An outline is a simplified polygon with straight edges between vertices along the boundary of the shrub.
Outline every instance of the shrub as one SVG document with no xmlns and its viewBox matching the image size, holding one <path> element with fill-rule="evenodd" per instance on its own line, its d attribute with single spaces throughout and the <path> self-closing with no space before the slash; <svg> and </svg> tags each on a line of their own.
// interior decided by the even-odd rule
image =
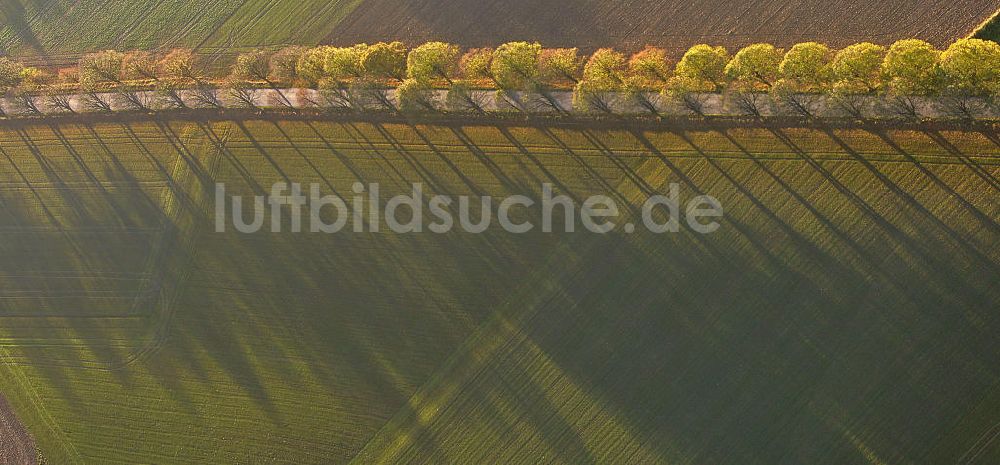
<svg viewBox="0 0 1000 465">
<path fill-rule="evenodd" d="M 401 42 L 396 41 L 389 43 L 381 42 L 373 45 L 363 52 L 361 58 L 361 66 L 363 73 L 368 77 L 378 79 L 402 81 L 405 77 L 407 49 L 405 45 Z"/>
<path fill-rule="evenodd" d="M 0 93 L 3 93 L 17 86 L 21 80 L 21 73 L 24 67 L 21 63 L 14 61 L 7 57 L 0 57 Z"/>
<path fill-rule="evenodd" d="M 538 78 L 538 59 L 542 48 L 539 43 L 517 42 L 510 42 L 502 45 L 494 51 L 490 69 L 494 80 L 501 89 L 525 89 Z"/>
<path fill-rule="evenodd" d="M 551 83 L 564 82 L 579 83 L 580 73 L 584 60 L 579 56 L 577 48 L 557 48 L 555 49 L 543 49 L 539 55 L 539 75 L 542 80 Z"/>
<path fill-rule="evenodd" d="M 700 89 L 704 91 L 719 91 L 725 84 L 726 77 L 725 70 L 730 60 L 729 55 L 725 48 L 720 46 L 714 47 L 703 44 L 692 46 L 677 64 L 675 68 L 675 75 L 672 79 L 675 88 L 687 90 Z"/>
<path fill-rule="evenodd" d="M 156 65 L 156 59 L 153 54 L 149 52 L 136 50 L 125 53 L 122 59 L 121 72 L 122 79 L 127 80 L 154 80 L 157 78 Z"/>
<path fill-rule="evenodd" d="M 125 55 L 120 52 L 112 50 L 104 51 L 84 55 L 79 62 L 79 74 L 81 86 L 85 88 L 92 88 L 100 83 L 117 82 L 121 80 L 123 62 Z"/>
<path fill-rule="evenodd" d="M 303 54 L 308 50 L 306 47 L 296 46 L 291 46 L 282 49 L 271 55 L 268 64 L 268 71 L 269 79 L 282 82 L 291 82 L 298 78 L 298 63 Z"/>
<path fill-rule="evenodd" d="M 465 79 L 472 80 L 493 80 L 493 75 L 491 69 L 493 58 L 494 50 L 490 48 L 475 48 L 467 51 L 460 59 L 459 66 L 462 75 Z"/>
<path fill-rule="evenodd" d="M 459 48 L 455 45 L 441 42 L 428 42 L 410 51 L 407 57 L 407 77 L 428 85 L 433 80 L 443 80 L 451 84 L 458 65 Z M 416 84 L 410 84 L 411 88 Z"/>
<path fill-rule="evenodd" d="M 262 51 L 252 51 L 250 52 L 242 53 L 238 55 L 232 67 L 231 79 L 242 81 L 267 81 L 269 70 L 269 57 L 267 53 Z"/>
<path fill-rule="evenodd" d="M 778 79 L 779 67 L 783 57 L 783 52 L 770 44 L 754 44 L 746 47 L 737 52 L 725 68 L 725 73 L 728 78 L 732 79 L 735 86 L 742 89 L 751 90 L 769 90 Z"/>
<path fill-rule="evenodd" d="M 849 46 L 836 53 L 831 64 L 831 71 L 833 82 L 832 88 L 835 92 L 851 94 L 876 93 L 882 86 L 881 67 L 886 54 L 886 49 L 881 46 L 865 42 Z"/>
<path fill-rule="evenodd" d="M 52 83 L 55 77 L 51 74 L 35 67 L 24 67 L 20 73 L 20 80 L 19 87 L 33 92 L 41 90 L 42 87 Z"/>
<path fill-rule="evenodd" d="M 897 95 L 931 95 L 940 90 L 943 78 L 939 62 L 941 53 L 930 44 L 924 41 L 915 39 L 908 39 L 895 42 L 889 49 L 882 64 L 882 71 L 890 91 Z"/>
<path fill-rule="evenodd" d="M 199 81 L 202 73 L 200 61 L 193 51 L 189 49 L 174 49 L 167 53 L 157 64 L 157 72 L 161 79 L 164 78 L 178 80 L 182 80 Z"/>
<path fill-rule="evenodd" d="M 62 68 L 57 70 L 57 82 L 64 84 L 74 84 L 79 82 L 79 71 L 77 67 L 68 67 L 66 68 Z"/>
</svg>

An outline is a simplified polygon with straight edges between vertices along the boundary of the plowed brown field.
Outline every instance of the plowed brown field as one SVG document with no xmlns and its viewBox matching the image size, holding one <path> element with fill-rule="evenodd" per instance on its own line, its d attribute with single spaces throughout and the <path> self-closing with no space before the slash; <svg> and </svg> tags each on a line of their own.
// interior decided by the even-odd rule
<svg viewBox="0 0 1000 465">
<path fill-rule="evenodd" d="M 326 41 L 340 44 L 396 39 L 412 42 L 434 39 L 451 41 L 468 46 L 492 45 L 510 40 L 538 40 L 549 46 L 577 46 L 588 49 L 612 45 L 628 49 L 650 44 L 666 47 L 677 53 L 696 43 L 707 42 L 735 47 L 765 40 L 784 46 L 807 40 L 821 40 L 837 47 L 864 40 L 885 43 L 904 38 L 917 37 L 942 45 L 968 34 L 1000 8 L 1000 0 L 840 0 L 804 0 L 792 2 L 785 0 L 634 0 L 630 1 L 590 0 L 563 1 L 554 0 L 366 0 L 335 27 Z"/>
<path fill-rule="evenodd" d="M 36 465 L 36 456 L 34 442 L 23 426 L 18 420 L 4 397 L 0 394 L 0 463 L 7 465 Z"/>
</svg>

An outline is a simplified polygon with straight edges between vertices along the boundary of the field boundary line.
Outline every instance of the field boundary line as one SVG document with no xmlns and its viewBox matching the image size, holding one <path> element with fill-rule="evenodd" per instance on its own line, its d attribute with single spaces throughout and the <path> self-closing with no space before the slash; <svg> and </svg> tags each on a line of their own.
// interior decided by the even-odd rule
<svg viewBox="0 0 1000 465">
<path fill-rule="evenodd" d="M 142 347 L 133 353 L 119 366 L 113 367 L 114 370 L 123 369 L 153 354 L 166 343 L 169 337 L 171 324 L 176 313 L 175 301 L 182 288 L 186 283 L 191 272 L 197 253 L 197 239 L 201 228 L 196 218 L 191 218 L 192 224 L 189 231 L 180 230 L 178 240 L 183 241 L 187 238 L 185 249 L 190 251 L 180 268 L 171 290 L 164 290 L 161 285 L 159 290 L 162 314 L 157 318 L 157 322 L 153 329 L 153 337 Z M 222 151 L 232 129 L 232 125 L 226 125 L 223 133 L 219 136 L 218 141 L 208 140 L 212 145 L 211 155 L 204 157 L 210 161 L 208 175 L 214 179 L 221 163 Z M 175 168 L 187 161 L 183 154 L 178 153 Z M 191 176 L 199 177 L 189 169 L 185 171 Z M 176 201 L 176 194 L 169 199 Z M 202 200 L 207 203 L 210 199 L 206 198 Z M 178 137 L 177 143 L 183 145 Z"/>
<path fill-rule="evenodd" d="M 12 361 L 12 356 L 6 346 L 0 346 L 0 355 L 3 359 L 2 367 L 12 374 L 14 381 L 19 387 L 23 394 L 31 404 L 44 424 L 53 434 L 74 464 L 82 464 L 83 460 L 76 448 L 45 407 L 33 385 L 26 377 L 17 363 Z M 36 448 L 38 447 L 36 436 Z"/>
</svg>

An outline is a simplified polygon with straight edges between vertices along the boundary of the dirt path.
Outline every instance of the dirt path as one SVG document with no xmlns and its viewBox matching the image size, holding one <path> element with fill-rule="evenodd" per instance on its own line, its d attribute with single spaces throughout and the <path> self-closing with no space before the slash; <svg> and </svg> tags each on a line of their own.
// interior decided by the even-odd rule
<svg viewBox="0 0 1000 465">
<path fill-rule="evenodd" d="M 34 441 L 20 422 L 15 416 L 12 409 L 4 397 L 0 394 L 0 463 L 7 465 L 36 465 L 36 453 Z"/>
</svg>

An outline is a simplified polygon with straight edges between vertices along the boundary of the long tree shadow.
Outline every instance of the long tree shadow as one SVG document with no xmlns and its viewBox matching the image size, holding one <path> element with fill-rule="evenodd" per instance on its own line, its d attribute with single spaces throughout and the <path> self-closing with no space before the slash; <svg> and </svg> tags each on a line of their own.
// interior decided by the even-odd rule
<svg viewBox="0 0 1000 465">
<path fill-rule="evenodd" d="M 9 0 L 0 2 L 0 25 L 6 25 L 11 28 L 20 39 L 22 43 L 30 48 L 35 52 L 39 54 L 44 54 L 45 50 L 27 21 L 26 11 L 24 6 L 20 0 Z"/>
<path fill-rule="evenodd" d="M 1000 268 L 981 251 L 969 243 L 969 239 L 939 218 L 925 206 L 891 180 L 874 165 L 830 131 L 826 129 L 825 133 L 829 137 L 866 168 L 886 187 L 903 200 L 909 206 L 919 212 L 940 230 L 944 232 L 949 236 L 962 248 L 979 261 L 981 265 L 992 271 L 996 275 L 1000 274 Z M 986 227 L 995 231 L 999 230 L 995 221 L 987 217 L 980 211 L 924 167 L 914 158 L 889 139 L 883 138 L 887 145 L 901 153 L 922 173 L 930 178 L 943 190 L 956 199 L 974 215 Z M 894 229 L 896 235 L 901 239 L 912 243 L 913 239 L 884 220 L 882 224 Z M 805 154 L 793 144 L 789 146 L 799 153 Z M 927 260 L 931 260 L 930 255 L 926 252 L 922 254 Z M 857 201 L 867 204 L 860 197 L 854 196 Z M 790 140 L 786 137 L 781 140 L 789 144 Z M 874 210 L 869 208 L 870 213 L 877 215 Z"/>
</svg>

